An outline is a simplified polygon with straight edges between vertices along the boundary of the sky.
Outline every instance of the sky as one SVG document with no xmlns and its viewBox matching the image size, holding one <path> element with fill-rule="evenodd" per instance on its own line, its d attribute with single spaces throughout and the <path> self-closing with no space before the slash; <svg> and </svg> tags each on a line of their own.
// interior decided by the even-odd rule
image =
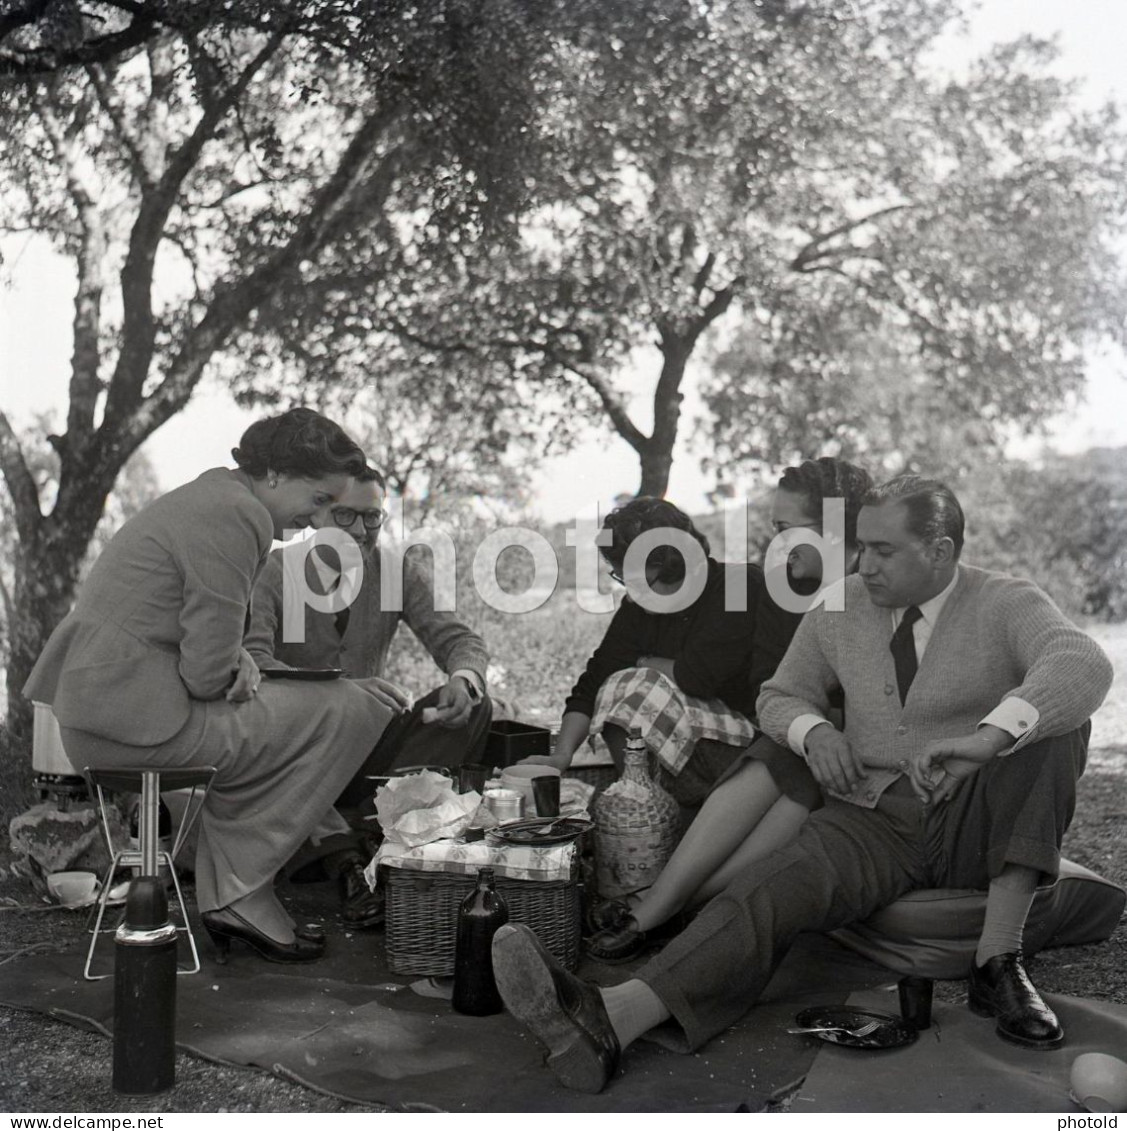
<svg viewBox="0 0 1127 1131">
<path fill-rule="evenodd" d="M 65 417 L 66 385 L 70 348 L 70 302 L 75 284 L 64 263 L 26 238 L 10 238 L 0 244 L 5 259 L 0 272 L 0 405 L 19 426 L 29 423 L 34 413 L 54 408 L 60 421 Z M 1122 49 L 1127 40 L 1127 0 L 982 0 L 972 15 L 969 37 L 950 40 L 939 58 L 950 68 L 993 43 L 1027 32 L 1043 36 L 1058 35 L 1061 48 L 1060 74 L 1084 80 L 1084 100 L 1097 104 L 1111 97 L 1127 105 L 1127 71 L 1122 64 Z M 638 480 L 637 457 L 628 444 L 601 430 L 570 455 L 545 461 L 531 476 L 531 488 L 542 518 L 563 522 L 596 503 L 605 509 L 619 493 L 634 493 Z M 145 445 L 164 489 L 175 487 L 208 467 L 229 464 L 229 451 L 255 414 L 236 408 L 226 393 L 204 380 L 187 409 L 161 428 Z M 1050 423 L 1051 447 L 1074 453 L 1091 446 L 1127 444 L 1127 361 L 1116 352 L 1091 356 L 1084 403 Z M 690 448 L 691 420 L 699 406 L 688 388 L 680 440 L 667 497 L 692 513 L 709 508 L 704 495 L 712 484 L 699 470 L 700 452 Z M 648 427 L 645 393 L 656 377 L 656 361 L 624 379 L 635 395 L 633 410 L 639 426 Z M 1037 456 L 1040 442 L 1016 445 L 1014 456 Z"/>
</svg>

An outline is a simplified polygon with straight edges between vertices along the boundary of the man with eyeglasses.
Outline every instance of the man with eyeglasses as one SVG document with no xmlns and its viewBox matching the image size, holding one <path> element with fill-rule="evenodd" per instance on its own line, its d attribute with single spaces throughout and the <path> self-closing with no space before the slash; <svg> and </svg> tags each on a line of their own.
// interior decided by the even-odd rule
<svg viewBox="0 0 1127 1131">
<path fill-rule="evenodd" d="M 396 767 L 420 764 L 454 766 L 479 760 L 492 718 L 485 677 L 488 655 L 482 638 L 451 613 L 435 610 L 433 573 L 426 550 L 399 554 L 393 547 L 377 545 L 384 518 L 385 481 L 377 470 L 370 468 L 356 478 L 336 502 L 311 517 L 314 528 L 333 526 L 349 535 L 361 552 L 362 566 L 350 568 L 332 545 L 282 547 L 271 554 L 255 586 L 245 646 L 260 668 L 341 668 L 345 676 L 364 681 L 376 696 L 394 702 L 401 712 L 386 730 L 364 766 L 337 801 L 338 810 L 355 811 L 374 793 L 370 775 L 387 773 Z M 350 927 L 371 927 L 383 920 L 382 896 L 369 891 L 362 872 L 366 861 L 358 835 L 347 831 L 338 814 L 330 814 L 310 855 L 320 859 L 326 870 L 340 877 L 343 919 Z M 383 678 L 390 649 L 401 622 L 407 624 L 448 679 L 411 706 L 408 696 Z M 310 593 L 327 597 L 338 589 L 355 597 L 338 611 L 323 611 L 304 603 L 304 641 L 297 643 L 284 641 L 285 574 L 292 567 L 302 569 Z M 385 610 L 381 603 L 381 577 L 389 569 L 402 570 L 402 608 Z M 285 554 L 300 554 L 287 564 Z"/>
</svg>

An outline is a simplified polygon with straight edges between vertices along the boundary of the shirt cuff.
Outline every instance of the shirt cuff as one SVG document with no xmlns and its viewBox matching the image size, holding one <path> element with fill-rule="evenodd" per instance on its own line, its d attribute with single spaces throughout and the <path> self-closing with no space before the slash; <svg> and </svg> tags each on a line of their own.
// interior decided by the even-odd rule
<svg viewBox="0 0 1127 1131">
<path fill-rule="evenodd" d="M 807 754 L 805 743 L 808 733 L 816 726 L 822 724 L 831 725 L 827 719 L 815 714 L 809 713 L 797 716 L 789 726 L 787 734 L 787 741 L 792 750 L 805 760 Z"/>
<path fill-rule="evenodd" d="M 1026 736 L 1039 722 L 1039 711 L 1028 702 L 1013 695 L 1003 700 L 1001 704 L 980 721 L 979 726 L 991 725 L 1004 730 L 1018 740 Z M 999 756 L 1006 756 L 1012 749 L 1000 752 Z"/>
<path fill-rule="evenodd" d="M 475 671 L 471 669 L 457 669 L 450 674 L 450 678 L 459 677 L 463 678 L 471 688 L 471 699 L 479 700 L 484 696 L 485 692 L 484 682 L 479 674 Z"/>
</svg>

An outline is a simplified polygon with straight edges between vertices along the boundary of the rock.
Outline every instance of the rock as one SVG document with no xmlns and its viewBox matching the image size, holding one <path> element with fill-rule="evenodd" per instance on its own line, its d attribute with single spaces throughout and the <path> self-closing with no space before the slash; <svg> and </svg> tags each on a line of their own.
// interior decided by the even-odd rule
<svg viewBox="0 0 1127 1131">
<path fill-rule="evenodd" d="M 93 871 L 101 875 L 109 864 L 96 805 L 89 803 L 77 804 L 63 811 L 50 802 L 43 802 L 12 819 L 9 826 L 11 848 L 14 855 L 32 860 L 45 873 L 76 869 Z M 123 844 L 127 832 L 116 809 L 111 808 L 111 831 L 117 843 Z"/>
</svg>

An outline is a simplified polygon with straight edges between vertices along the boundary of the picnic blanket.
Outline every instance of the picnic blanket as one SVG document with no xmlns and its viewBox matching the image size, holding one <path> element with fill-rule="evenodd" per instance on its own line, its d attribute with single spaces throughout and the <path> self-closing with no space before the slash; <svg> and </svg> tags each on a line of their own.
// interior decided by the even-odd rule
<svg viewBox="0 0 1127 1131">
<path fill-rule="evenodd" d="M 306 966 L 275 967 L 236 947 L 227 966 L 215 966 L 205 940 L 201 973 L 177 979 L 177 1042 L 181 1049 L 210 1060 L 263 1070 L 344 1099 L 405 1111 L 540 1112 L 674 1112 L 759 1111 L 791 1092 L 794 1111 L 1070 1111 L 1066 1082 L 1072 1059 L 1081 1051 L 1127 1048 L 1127 1008 L 1049 994 L 1067 1030 L 1064 1049 L 1030 1054 L 995 1038 L 991 1020 L 973 1016 L 963 1003 L 934 1005 L 935 1026 L 910 1047 L 873 1053 L 838 1048 L 784 1032 L 804 1008 L 845 1002 L 896 1013 L 895 974 L 822 935 L 802 935 L 780 967 L 760 1002 L 740 1022 L 689 1057 L 663 1048 L 660 1028 L 624 1052 L 624 1071 L 598 1097 L 567 1091 L 543 1067 L 540 1047 L 506 1014 L 480 1018 L 456 1015 L 443 995 L 445 984 L 388 973 L 381 932 L 345 932 L 331 925 L 327 957 Z M 113 1011 L 113 981 L 84 982 L 81 975 L 85 941 L 59 954 L 20 956 L 0 966 L 0 1004 L 38 1012 L 110 1035 Z M 280 892 L 295 919 L 332 918 L 335 897 L 332 884 L 279 885 Z M 604 985 L 626 980 L 632 968 L 585 964 L 578 973 Z"/>
<path fill-rule="evenodd" d="M 750 721 L 717 698 L 705 699 L 688 696 L 660 672 L 652 668 L 628 668 L 613 674 L 600 686 L 590 727 L 590 744 L 597 754 L 609 754 L 601 731 L 608 722 L 629 731 L 631 727 L 640 727 L 645 744 L 672 776 L 678 775 L 690 758 L 698 741 L 705 738 L 742 748 L 752 741 L 755 731 Z"/>
<path fill-rule="evenodd" d="M 384 961 L 382 932 L 344 932 L 330 924 L 329 953 L 315 964 L 289 967 L 266 964 L 241 947 L 233 948 L 229 965 L 216 966 L 204 939 L 202 972 L 177 980 L 177 1044 L 183 1049 L 206 1059 L 265 1070 L 331 1095 L 405 1111 L 541 1112 L 634 1111 L 757 1111 L 804 1078 L 819 1049 L 784 1032 L 797 1011 L 813 1005 L 842 1002 L 853 989 L 887 983 L 889 972 L 829 940 L 812 935 L 795 948 L 758 1008 L 696 1056 L 682 1056 L 648 1040 L 635 1043 L 624 1055 L 625 1072 L 597 1097 L 564 1090 L 543 1066 L 541 1048 L 506 1014 L 480 1018 L 458 1015 L 431 980 L 390 974 Z M 109 1035 L 112 1031 L 113 979 L 92 983 L 81 980 L 84 943 L 76 943 L 64 953 L 22 956 L 0 966 L 0 1004 L 35 1011 Z M 299 921 L 329 913 L 335 899 L 332 884 L 280 885 L 281 896 Z M 607 985 L 629 978 L 630 968 L 590 965 L 578 971 Z"/>
</svg>

